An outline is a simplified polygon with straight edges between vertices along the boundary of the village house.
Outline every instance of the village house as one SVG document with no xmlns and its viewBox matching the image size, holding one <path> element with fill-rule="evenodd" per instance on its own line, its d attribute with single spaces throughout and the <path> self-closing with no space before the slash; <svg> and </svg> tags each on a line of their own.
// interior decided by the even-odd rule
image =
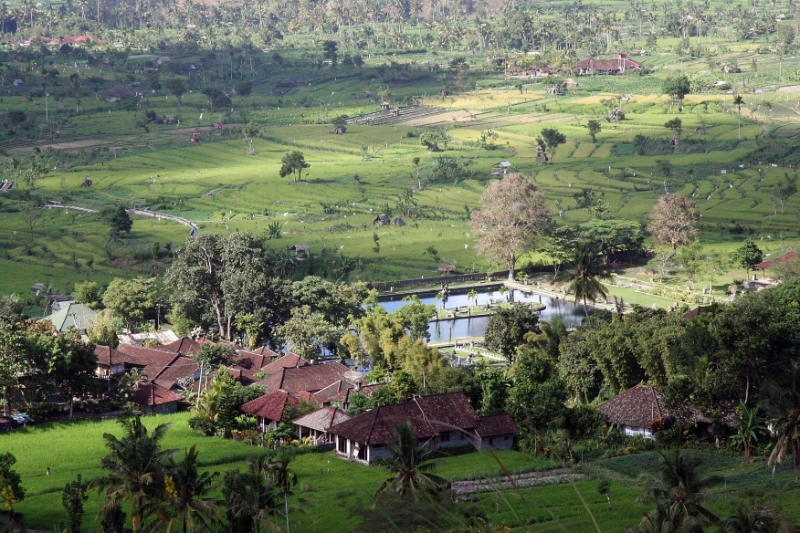
<svg viewBox="0 0 800 533">
<path fill-rule="evenodd" d="M 615 58 L 604 60 L 594 59 L 592 56 L 577 63 L 578 76 L 593 75 L 595 74 L 604 75 L 608 74 L 613 75 L 623 74 L 628 70 L 639 70 L 645 65 L 627 57 L 626 53 L 620 52 Z"/>
<path fill-rule="evenodd" d="M 328 432 L 330 427 L 349 420 L 353 417 L 341 409 L 335 407 L 325 406 L 293 421 L 298 435 L 301 439 L 308 436 L 312 437 L 313 443 L 319 445 L 332 443 L 336 438 Z"/>
<path fill-rule="evenodd" d="M 64 333 L 71 328 L 75 328 L 81 335 L 85 335 L 87 330 L 96 320 L 96 315 L 95 311 L 85 305 L 80 303 L 73 302 L 61 307 L 53 313 L 43 318 L 41 321 L 47 321 L 52 323 L 58 333 Z"/>
<path fill-rule="evenodd" d="M 632 436 L 640 436 L 652 439 L 657 429 L 667 428 L 675 422 L 675 416 L 663 405 L 663 392 L 653 387 L 639 384 L 596 407 L 603 415 L 608 424 L 615 424 L 621 428 L 625 435 Z M 686 410 L 689 414 L 689 422 L 701 424 L 709 424 L 710 420 L 702 415 L 694 406 L 687 405 Z"/>
<path fill-rule="evenodd" d="M 240 406 L 240 410 L 244 413 L 255 417 L 257 421 L 257 426 L 261 432 L 265 432 L 269 429 L 275 428 L 279 422 L 283 419 L 285 410 L 290 407 L 298 408 L 301 404 L 301 399 L 295 395 L 283 390 L 279 390 L 267 394 Z"/>
<path fill-rule="evenodd" d="M 289 353 L 280 358 L 276 359 L 261 367 L 260 371 L 271 375 L 276 374 L 287 368 L 295 368 L 307 366 L 311 363 L 295 353 L 289 352 Z"/>
<path fill-rule="evenodd" d="M 335 436 L 335 449 L 339 456 L 368 465 L 388 456 L 386 444 L 396 438 L 396 426 L 408 422 L 419 444 L 434 449 L 450 448 L 470 445 L 479 450 L 497 450 L 510 449 L 513 444 L 513 437 L 519 430 L 510 415 L 504 414 L 481 417 L 476 414 L 463 391 L 426 396 L 417 396 L 408 402 L 377 407 L 328 429 L 328 433 Z"/>
<path fill-rule="evenodd" d="M 169 390 L 155 383 L 149 383 L 144 385 L 140 385 L 130 398 L 131 402 L 139 405 L 140 409 L 143 414 L 169 414 L 177 412 L 178 406 L 178 402 L 185 400 L 183 396 L 176 394 Z"/>
<path fill-rule="evenodd" d="M 301 261 L 306 259 L 310 257 L 310 245 L 306 243 L 300 243 L 293 245 L 290 249 L 295 252 L 297 260 Z"/>
<path fill-rule="evenodd" d="M 97 345 L 94 352 L 97 358 L 97 368 L 96 375 L 102 379 L 109 379 L 123 375 L 125 372 L 125 356 L 119 352 L 114 348 L 107 346 Z"/>
<path fill-rule="evenodd" d="M 239 350 L 237 355 L 231 358 L 236 366 L 255 372 L 259 371 L 274 360 L 280 357 L 280 354 L 266 347 L 262 347 L 254 351 L 246 350 Z"/>
<path fill-rule="evenodd" d="M 295 394 L 305 391 L 315 393 L 342 379 L 346 378 L 351 371 L 344 365 L 338 362 L 318 364 L 286 368 L 281 368 L 259 383 L 265 387 L 267 393 L 274 392 L 280 390 Z"/>
</svg>

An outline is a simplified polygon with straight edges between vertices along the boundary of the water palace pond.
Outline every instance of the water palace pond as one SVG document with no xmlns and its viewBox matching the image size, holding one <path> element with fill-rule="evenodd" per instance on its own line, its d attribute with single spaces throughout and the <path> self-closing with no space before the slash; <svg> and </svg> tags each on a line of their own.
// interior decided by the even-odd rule
<svg viewBox="0 0 800 533">
<path fill-rule="evenodd" d="M 546 306 L 539 314 L 542 321 L 551 321 L 557 318 L 561 319 L 567 327 L 578 326 L 586 315 L 581 305 L 577 306 L 570 300 L 516 290 L 509 290 L 504 294 L 494 287 L 473 289 L 478 293 L 477 305 L 482 306 L 505 301 L 540 303 Z M 434 321 L 429 324 L 430 342 L 439 342 L 468 337 L 483 337 L 490 316 L 476 317 Z M 473 305 L 467 294 L 468 289 L 451 288 L 445 304 L 447 308 L 466 307 Z M 406 304 L 399 295 L 381 297 L 380 304 L 390 313 Z M 435 294 L 420 295 L 420 300 L 426 304 L 433 304 L 441 307 L 441 301 L 436 299 Z"/>
</svg>

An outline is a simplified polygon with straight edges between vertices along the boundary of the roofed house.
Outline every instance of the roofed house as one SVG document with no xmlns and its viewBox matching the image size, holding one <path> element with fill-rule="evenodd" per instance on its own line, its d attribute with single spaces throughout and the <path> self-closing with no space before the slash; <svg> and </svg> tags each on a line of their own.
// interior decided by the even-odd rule
<svg viewBox="0 0 800 533">
<path fill-rule="evenodd" d="M 168 414 L 177 412 L 178 403 L 185 398 L 155 383 L 149 383 L 141 386 L 131 396 L 130 401 L 139 405 L 143 414 Z"/>
<path fill-rule="evenodd" d="M 125 370 L 125 361 L 126 357 L 116 349 L 108 346 L 97 345 L 94 352 L 97 358 L 97 368 L 96 375 L 102 379 L 109 379 L 124 374 Z"/>
<path fill-rule="evenodd" d="M 331 427 L 349 420 L 353 417 L 340 409 L 334 407 L 326 406 L 319 409 L 294 420 L 293 423 L 296 427 L 298 435 L 301 439 L 307 436 L 311 436 L 315 445 L 331 443 L 335 438 L 328 431 Z"/>
<path fill-rule="evenodd" d="M 255 350 L 239 350 L 238 355 L 231 357 L 236 366 L 255 372 L 259 371 L 281 355 L 265 346 L 263 346 Z"/>
<path fill-rule="evenodd" d="M 278 373 L 285 368 L 296 368 L 310 365 L 309 362 L 297 354 L 290 352 L 282 357 L 278 358 L 262 367 L 259 371 L 272 375 Z"/>
<path fill-rule="evenodd" d="M 112 103 L 134 97 L 135 95 L 124 87 L 122 86 L 116 86 L 109 91 L 107 101 Z"/>
<path fill-rule="evenodd" d="M 390 218 L 387 214 L 383 213 L 377 216 L 373 221 L 373 225 L 376 227 L 380 227 L 386 225 L 391 225 L 391 220 Z"/>
<path fill-rule="evenodd" d="M 259 383 L 265 386 L 267 393 L 281 390 L 293 393 L 298 393 L 304 391 L 315 393 L 344 378 L 350 371 L 346 366 L 338 362 L 318 364 L 280 369 L 275 373 Z"/>
<path fill-rule="evenodd" d="M 380 406 L 329 428 L 329 433 L 335 436 L 336 450 L 338 455 L 366 464 L 371 464 L 388 456 L 386 444 L 396 439 L 396 426 L 405 423 L 410 423 L 414 435 L 419 444 L 435 449 L 472 445 L 481 450 L 490 449 L 494 450 L 509 449 L 513 446 L 513 437 L 519 430 L 511 416 L 504 413 L 483 418 L 477 415 L 463 392 L 449 393 L 415 397 L 412 401 L 392 405 Z"/>
<path fill-rule="evenodd" d="M 295 408 L 301 406 L 301 401 L 298 397 L 283 390 L 279 390 L 267 394 L 240 406 L 240 410 L 244 413 L 256 417 L 259 428 L 262 432 L 275 427 L 282 419 L 284 415 L 284 411 L 290 406 Z"/>
<path fill-rule="evenodd" d="M 290 249 L 295 252 L 297 260 L 302 260 L 306 259 L 310 257 L 310 245 L 306 243 L 300 243 L 293 245 Z"/>
<path fill-rule="evenodd" d="M 175 392 L 181 392 L 191 385 L 190 381 L 198 380 L 200 369 L 193 359 L 161 349 L 153 349 L 132 345 L 120 344 L 116 350 L 124 356 L 125 369 L 136 368 L 142 369 L 150 381 Z"/>
<path fill-rule="evenodd" d="M 63 333 L 74 327 L 80 334 L 85 334 L 88 327 L 96 321 L 96 312 L 84 304 L 74 302 L 62 307 L 50 315 L 45 317 L 40 321 L 50 321 L 58 332 Z"/>
<path fill-rule="evenodd" d="M 438 271 L 440 275 L 447 274 L 455 274 L 457 269 L 455 265 L 449 264 L 440 264 L 438 268 Z"/>
<path fill-rule="evenodd" d="M 162 350 L 182 354 L 180 355 L 196 357 L 199 352 L 203 344 L 214 345 L 214 343 L 204 339 L 199 341 L 188 337 L 183 337 L 178 340 L 162 346 L 159 348 Z"/>
<path fill-rule="evenodd" d="M 654 433 L 661 428 L 667 428 L 675 422 L 676 417 L 663 405 L 663 392 L 653 387 L 639 384 L 596 407 L 604 416 L 607 423 L 619 425 L 627 436 L 641 436 L 647 438 L 654 438 Z M 709 424 L 711 420 L 703 416 L 694 406 L 686 405 L 689 422 Z"/>
<path fill-rule="evenodd" d="M 610 74 L 612 75 L 623 74 L 628 70 L 639 70 L 644 66 L 643 63 L 631 59 L 624 53 L 621 52 L 614 58 L 606 60 L 594 59 L 592 56 L 577 63 L 578 76 L 599 74 L 600 75 Z"/>
<path fill-rule="evenodd" d="M 513 164 L 506 160 L 507 161 L 502 161 L 492 165 L 491 175 L 499 175 L 503 174 L 504 175 L 508 173 L 508 170 L 513 168 Z"/>
<path fill-rule="evenodd" d="M 35 295 L 37 296 L 44 292 L 47 288 L 46 284 L 40 283 L 34 283 L 30 288 L 30 292 Z"/>
<path fill-rule="evenodd" d="M 782 263 L 786 263 L 791 261 L 797 259 L 797 255 L 794 251 L 790 251 L 784 255 L 774 259 L 765 261 L 754 265 L 754 269 L 768 270 L 780 265 Z"/>
</svg>

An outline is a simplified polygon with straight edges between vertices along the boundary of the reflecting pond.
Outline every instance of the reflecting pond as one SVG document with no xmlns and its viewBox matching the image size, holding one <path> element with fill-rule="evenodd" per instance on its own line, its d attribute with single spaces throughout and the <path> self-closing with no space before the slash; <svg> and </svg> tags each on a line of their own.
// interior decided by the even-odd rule
<svg viewBox="0 0 800 533">
<path fill-rule="evenodd" d="M 492 288 L 476 289 L 478 306 L 505 301 L 541 303 L 547 307 L 540 312 L 540 320 L 551 321 L 556 318 L 560 318 L 568 327 L 577 326 L 586 315 L 581 305 L 577 306 L 570 300 L 519 291 L 509 290 L 504 294 Z M 430 342 L 445 341 L 455 338 L 483 336 L 490 317 L 484 316 L 472 318 L 459 318 L 452 320 L 444 320 L 430 323 L 429 329 L 431 335 Z M 445 307 L 450 308 L 468 306 L 472 304 L 466 292 L 454 292 L 458 289 L 452 289 L 446 300 Z M 400 296 L 381 299 L 380 303 L 389 313 L 405 305 Z M 422 303 L 438 305 L 439 309 L 442 305 L 442 300 L 437 300 L 434 294 L 419 296 Z"/>
</svg>

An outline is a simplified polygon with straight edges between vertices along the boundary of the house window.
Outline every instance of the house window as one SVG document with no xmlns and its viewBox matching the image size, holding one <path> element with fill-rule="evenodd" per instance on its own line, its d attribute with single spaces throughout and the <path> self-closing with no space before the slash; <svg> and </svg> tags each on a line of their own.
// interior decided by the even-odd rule
<svg viewBox="0 0 800 533">
<path fill-rule="evenodd" d="M 442 432 L 440 435 L 440 441 L 443 442 L 449 442 L 450 440 L 450 432 Z"/>
<path fill-rule="evenodd" d="M 358 453 L 357 456 L 359 460 L 366 461 L 367 459 L 367 452 L 368 448 L 367 445 L 360 445 L 358 449 Z"/>
<path fill-rule="evenodd" d="M 340 438 L 337 437 L 337 450 L 339 453 L 346 454 L 347 452 L 347 443 L 346 439 Z"/>
<path fill-rule="evenodd" d="M 489 441 L 489 445 L 492 446 L 493 444 L 493 438 L 490 438 Z"/>
<path fill-rule="evenodd" d="M 506 435 L 504 438 L 505 441 L 508 441 L 510 438 L 510 436 Z"/>
</svg>

